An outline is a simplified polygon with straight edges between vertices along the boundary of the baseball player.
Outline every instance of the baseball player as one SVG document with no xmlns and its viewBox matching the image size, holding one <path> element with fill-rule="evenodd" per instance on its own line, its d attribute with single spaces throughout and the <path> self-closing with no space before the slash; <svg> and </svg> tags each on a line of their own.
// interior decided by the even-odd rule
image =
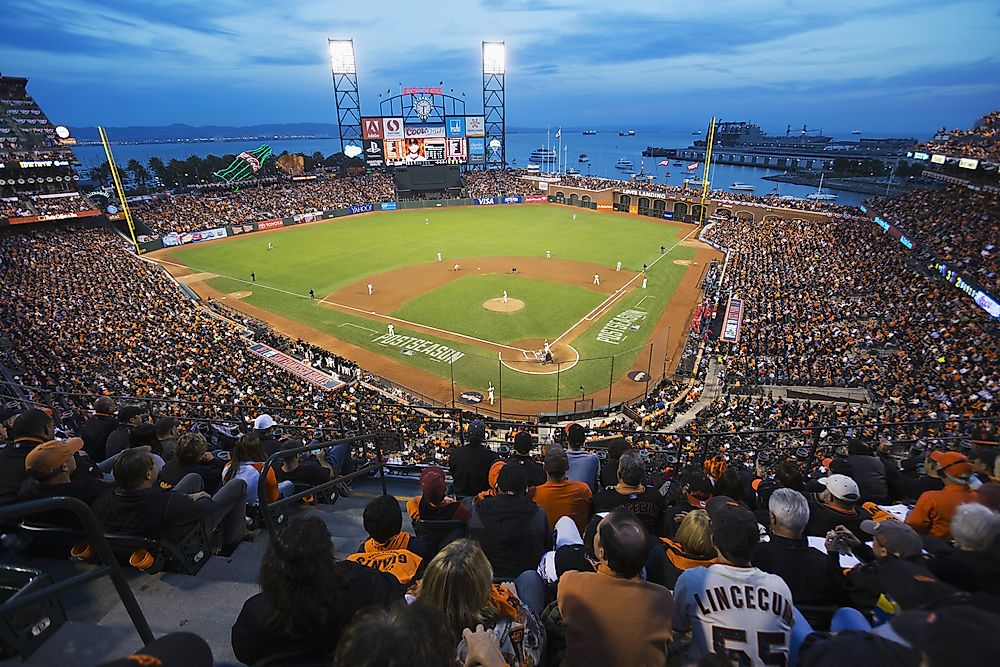
<svg viewBox="0 0 1000 667">
<path fill-rule="evenodd" d="M 268 242 L 267 246 L 267 250 L 269 251 L 272 250 L 273 246 L 272 242 Z"/>
<path fill-rule="evenodd" d="M 443 253 L 439 252 L 437 254 L 437 259 L 439 262 L 442 261 L 442 254 Z"/>
<path fill-rule="evenodd" d="M 594 274 L 593 284 L 599 286 L 600 284 L 600 278 L 599 274 Z"/>
<path fill-rule="evenodd" d="M 256 281 L 256 277 L 255 272 L 251 272 L 251 276 L 252 282 L 254 282 Z"/>
<path fill-rule="evenodd" d="M 665 246 L 663 245 L 660 246 L 660 251 L 661 255 L 665 253 Z"/>
<path fill-rule="evenodd" d="M 648 268 L 647 264 L 644 263 L 642 268 L 642 272 L 645 273 L 646 273 Z"/>
<path fill-rule="evenodd" d="M 309 292 L 310 299 L 312 300 L 315 298 L 315 294 L 313 289 L 310 289 Z"/>
<path fill-rule="evenodd" d="M 577 217 L 576 213 L 573 213 L 572 216 L 572 220 L 575 221 Z"/>
<path fill-rule="evenodd" d="M 394 325 L 390 322 L 387 327 L 388 331 L 388 334 L 390 337 L 395 335 L 394 332 Z"/>
<path fill-rule="evenodd" d="M 491 382 L 489 382 L 488 387 L 488 400 L 491 406 L 494 404 L 495 397 L 495 393 L 494 388 Z"/>
<path fill-rule="evenodd" d="M 507 304 L 508 302 L 508 294 L 506 290 L 504 290 L 503 293 L 502 300 L 503 304 Z"/>
<path fill-rule="evenodd" d="M 546 252 L 546 258 L 549 259 L 551 258 L 551 252 L 552 251 L 548 250 Z"/>
<path fill-rule="evenodd" d="M 429 218 L 425 218 L 425 224 L 429 224 Z"/>
<path fill-rule="evenodd" d="M 545 339 L 543 343 L 543 351 L 546 356 L 547 356 L 551 353 L 549 340 Z"/>
<path fill-rule="evenodd" d="M 647 284 L 648 280 L 646 277 L 644 277 L 642 283 L 642 288 L 645 289 L 647 288 Z"/>
<path fill-rule="evenodd" d="M 372 283 L 368 283 L 367 287 L 369 296 L 373 295 L 373 285 Z"/>
<path fill-rule="evenodd" d="M 457 272 L 458 271 L 460 270 L 460 266 L 457 262 L 456 264 L 454 264 L 453 270 Z"/>
<path fill-rule="evenodd" d="M 616 272 L 620 272 L 622 267 L 622 261 L 618 260 L 616 264 Z"/>
</svg>

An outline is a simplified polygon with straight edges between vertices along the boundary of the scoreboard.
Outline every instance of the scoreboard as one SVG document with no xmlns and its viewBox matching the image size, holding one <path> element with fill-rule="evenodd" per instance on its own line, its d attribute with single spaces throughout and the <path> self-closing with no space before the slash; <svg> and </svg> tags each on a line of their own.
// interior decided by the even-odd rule
<svg viewBox="0 0 1000 667">
<path fill-rule="evenodd" d="M 444 122 L 405 122 L 403 117 L 365 117 L 361 119 L 364 160 L 369 167 L 378 167 L 427 164 L 478 165 L 484 164 L 486 156 L 485 123 L 484 116 L 462 116 L 444 116 Z"/>
</svg>

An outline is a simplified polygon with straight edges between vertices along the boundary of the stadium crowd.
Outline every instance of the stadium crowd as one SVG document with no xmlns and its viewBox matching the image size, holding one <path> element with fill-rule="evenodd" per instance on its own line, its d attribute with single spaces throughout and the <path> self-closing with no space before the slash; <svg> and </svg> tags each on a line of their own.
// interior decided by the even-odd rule
<svg viewBox="0 0 1000 667">
<path fill-rule="evenodd" d="M 931 153 L 936 153 L 951 157 L 964 157 L 992 161 L 1000 161 L 1000 111 L 995 111 L 985 115 L 976 122 L 970 130 L 955 129 L 950 131 L 943 127 L 939 129 L 932 140 L 922 145 L 921 150 Z"/>
<path fill-rule="evenodd" d="M 486 170 L 482 171 L 467 171 L 464 178 L 467 195 L 471 198 L 476 198 L 515 195 L 525 194 L 535 190 L 519 177 L 519 172 L 504 170 Z"/>
</svg>

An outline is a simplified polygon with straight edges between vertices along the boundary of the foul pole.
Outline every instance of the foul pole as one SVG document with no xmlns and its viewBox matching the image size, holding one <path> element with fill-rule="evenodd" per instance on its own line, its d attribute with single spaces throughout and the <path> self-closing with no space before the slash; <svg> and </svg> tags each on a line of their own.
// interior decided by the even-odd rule
<svg viewBox="0 0 1000 667">
<path fill-rule="evenodd" d="M 128 229 L 137 254 L 141 254 L 142 251 L 136 239 L 134 224 L 126 198 L 117 167 L 113 157 L 110 145 L 105 131 L 103 127 L 99 126 L 99 133 L 106 155 L 113 181 L 127 224 Z"/>
<path fill-rule="evenodd" d="M 702 186 L 702 192 L 700 201 L 701 207 L 698 222 L 699 226 L 703 223 L 709 186 L 709 178 L 716 119 L 713 115 L 710 124 L 707 139 L 703 177 Z"/>
</svg>

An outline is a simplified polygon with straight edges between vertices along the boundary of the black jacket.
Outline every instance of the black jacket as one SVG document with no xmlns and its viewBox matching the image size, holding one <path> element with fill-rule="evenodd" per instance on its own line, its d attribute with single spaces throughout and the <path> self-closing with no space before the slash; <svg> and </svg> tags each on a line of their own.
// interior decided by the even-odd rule
<svg viewBox="0 0 1000 667">
<path fill-rule="evenodd" d="M 453 488 L 454 494 L 458 496 L 474 496 L 490 488 L 488 477 L 491 464 L 498 459 L 498 455 L 482 445 L 470 444 L 453 449 L 449 461 L 450 472 L 454 481 Z"/>
<path fill-rule="evenodd" d="M 885 503 L 889 501 L 889 491 L 886 477 L 885 466 L 882 460 L 874 456 L 854 454 L 847 457 L 847 461 L 851 468 L 851 476 L 858 485 L 860 494 L 860 502 L 872 501 L 878 503 Z"/>
<path fill-rule="evenodd" d="M 827 533 L 838 525 L 843 525 L 847 528 L 863 543 L 871 539 L 871 536 L 863 532 L 860 527 L 861 522 L 871 518 L 869 514 L 856 506 L 853 513 L 846 513 L 829 507 L 810 497 L 809 504 L 810 516 L 804 534 L 808 536 L 825 537 Z"/>
<path fill-rule="evenodd" d="M 624 506 L 634 513 L 652 535 L 661 536 L 665 531 L 664 522 L 666 511 L 666 506 L 663 498 L 655 489 L 647 488 L 641 493 L 622 494 L 613 488 L 600 491 L 593 497 L 591 508 L 591 514 L 610 511 L 620 506 Z"/>
<path fill-rule="evenodd" d="M 133 428 L 127 424 L 118 424 L 116 428 L 108 435 L 105 447 L 105 458 L 110 457 L 128 448 L 129 436 Z"/>
<path fill-rule="evenodd" d="M 529 456 L 514 454 L 505 462 L 509 464 L 512 463 L 521 465 L 526 475 L 527 481 L 527 487 L 539 486 L 546 483 L 547 477 L 543 467 Z"/>
<path fill-rule="evenodd" d="M 489 497 L 474 505 L 468 523 L 469 536 L 478 541 L 491 564 L 497 577 L 516 577 L 526 570 L 536 570 L 541 557 L 550 547 L 550 527 L 544 510 L 527 498 L 503 495 Z"/>
<path fill-rule="evenodd" d="M 92 508 L 99 522 L 106 532 L 139 536 L 156 539 L 165 539 L 176 542 L 184 538 L 195 526 L 215 508 L 213 501 L 204 497 L 196 501 L 185 494 L 171 492 L 155 486 L 150 488 L 128 491 L 119 489 L 103 495 L 95 501 Z"/>
<path fill-rule="evenodd" d="M 159 474 L 160 482 L 172 487 L 177 485 L 186 474 L 194 472 L 203 478 L 203 491 L 212 495 L 220 488 L 223 469 L 227 462 L 219 458 L 213 458 L 209 463 L 182 464 L 176 459 L 167 461 Z"/>
<path fill-rule="evenodd" d="M 846 584 L 836 551 L 826 554 L 809 546 L 805 538 L 796 540 L 771 535 L 769 542 L 761 542 L 752 550 L 751 564 L 766 572 L 779 575 L 787 584 L 796 604 L 821 605 L 843 604 L 847 602 Z"/>
<path fill-rule="evenodd" d="M 96 414 L 88 419 L 81 429 L 81 436 L 84 442 L 84 449 L 91 458 L 97 461 L 102 461 L 107 458 L 106 453 L 106 443 L 109 436 L 118 426 L 118 422 L 116 418 L 110 415 Z"/>
</svg>

